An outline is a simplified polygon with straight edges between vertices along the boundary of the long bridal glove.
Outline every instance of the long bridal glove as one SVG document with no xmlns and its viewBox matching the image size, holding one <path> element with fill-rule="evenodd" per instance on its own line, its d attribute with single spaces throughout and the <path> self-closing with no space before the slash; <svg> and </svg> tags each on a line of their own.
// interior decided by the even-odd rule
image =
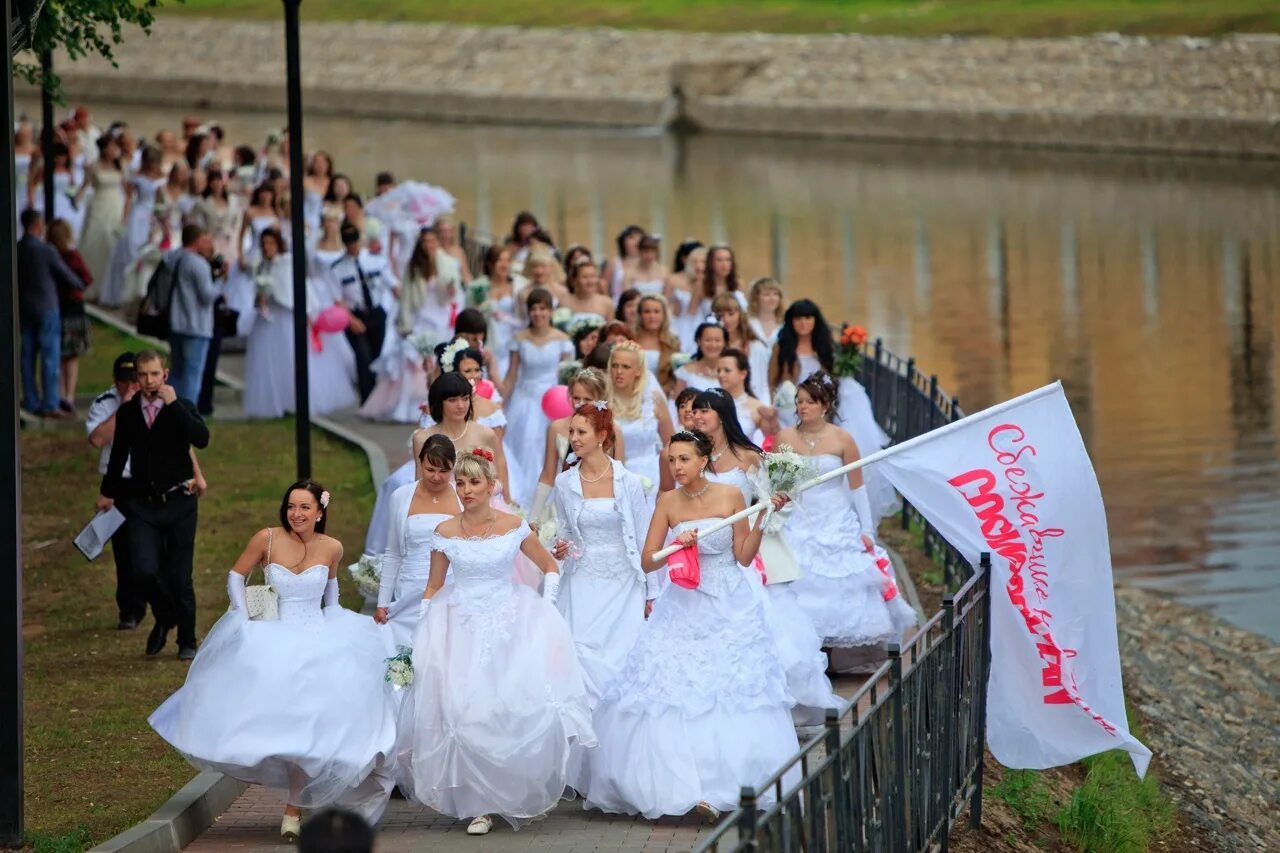
<svg viewBox="0 0 1280 853">
<path fill-rule="evenodd" d="M 543 579 L 543 588 L 542 595 L 543 599 L 554 605 L 557 599 L 561 580 L 559 573 L 546 573 Z"/>
<path fill-rule="evenodd" d="M 246 592 L 246 580 L 244 575 L 232 571 L 228 573 L 227 586 L 228 595 L 231 605 L 230 612 L 234 612 L 245 621 L 249 621 Z"/>
<path fill-rule="evenodd" d="M 431 599 L 424 598 L 420 600 L 419 611 L 419 622 L 427 615 L 431 603 Z"/>
<path fill-rule="evenodd" d="M 552 495 L 552 487 L 544 483 L 538 483 L 528 517 L 528 520 L 532 523 L 538 523 L 541 519 L 547 504 Z"/>
<path fill-rule="evenodd" d="M 659 574 L 659 570 L 646 573 L 645 577 L 646 595 L 646 600 L 651 601 L 659 597 L 662 591 L 662 580 Z"/>
<path fill-rule="evenodd" d="M 874 539 L 876 535 L 876 523 L 870 507 L 868 493 L 865 485 L 852 490 L 851 499 L 852 505 L 862 528 L 862 532 Z"/>
<path fill-rule="evenodd" d="M 337 578 L 330 578 L 327 583 L 323 594 L 322 603 L 322 607 L 326 608 L 339 606 L 339 588 Z"/>
</svg>

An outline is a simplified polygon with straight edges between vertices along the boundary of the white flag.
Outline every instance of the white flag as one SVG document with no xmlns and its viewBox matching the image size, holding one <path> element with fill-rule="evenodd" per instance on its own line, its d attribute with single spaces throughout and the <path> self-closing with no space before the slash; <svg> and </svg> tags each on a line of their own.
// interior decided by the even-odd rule
<svg viewBox="0 0 1280 853">
<path fill-rule="evenodd" d="M 987 740 L 992 753 L 1005 767 L 1037 769 L 1062 765 L 1111 748 L 1127 749 L 1139 776 L 1144 775 L 1152 752 L 1130 735 L 1125 717 L 1106 517 L 1096 476 L 1060 384 L 1054 383 L 907 443 L 874 465 L 969 560 L 976 564 L 981 551 L 991 552 L 991 662 L 987 707 Z"/>
</svg>

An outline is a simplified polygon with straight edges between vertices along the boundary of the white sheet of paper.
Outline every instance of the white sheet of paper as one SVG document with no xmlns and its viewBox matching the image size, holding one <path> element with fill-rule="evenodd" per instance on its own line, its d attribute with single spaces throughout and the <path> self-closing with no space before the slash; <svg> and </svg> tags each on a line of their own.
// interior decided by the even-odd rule
<svg viewBox="0 0 1280 853">
<path fill-rule="evenodd" d="M 74 540 L 74 544 L 87 560 L 92 561 L 101 554 L 111 537 L 125 521 L 123 514 L 114 507 L 96 514 Z"/>
</svg>

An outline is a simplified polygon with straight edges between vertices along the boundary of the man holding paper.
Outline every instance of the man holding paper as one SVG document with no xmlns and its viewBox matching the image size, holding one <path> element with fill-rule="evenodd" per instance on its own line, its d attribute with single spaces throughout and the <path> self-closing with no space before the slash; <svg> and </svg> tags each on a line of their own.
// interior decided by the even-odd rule
<svg viewBox="0 0 1280 853">
<path fill-rule="evenodd" d="M 196 652 L 194 590 L 192 580 L 192 563 L 197 522 L 196 483 L 190 448 L 207 448 L 210 433 L 192 401 L 178 398 L 174 388 L 167 384 L 168 373 L 161 354 L 147 350 L 137 353 L 134 365 L 140 391 L 117 410 L 113 444 L 97 507 L 101 510 L 109 509 L 118 498 L 128 519 L 130 564 L 148 599 L 157 621 L 146 643 L 146 653 L 152 657 L 164 649 L 170 629 L 178 628 L 179 660 L 193 660 Z M 125 462 L 130 464 L 131 478 L 123 477 Z"/>
</svg>

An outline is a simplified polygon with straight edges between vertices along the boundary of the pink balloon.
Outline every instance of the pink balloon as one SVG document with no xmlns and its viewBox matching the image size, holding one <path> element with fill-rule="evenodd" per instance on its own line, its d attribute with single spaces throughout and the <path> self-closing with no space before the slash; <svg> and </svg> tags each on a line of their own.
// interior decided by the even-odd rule
<svg viewBox="0 0 1280 853">
<path fill-rule="evenodd" d="M 312 324 L 317 331 L 323 333 L 332 333 L 344 331 L 349 326 L 350 316 L 347 310 L 344 306 L 336 304 L 325 309 L 318 314 Z"/>
<path fill-rule="evenodd" d="M 541 406 L 544 413 L 551 421 L 570 416 L 573 412 L 573 409 L 568 387 L 564 385 L 556 385 L 546 391 L 543 396 Z"/>
<path fill-rule="evenodd" d="M 479 379 L 474 387 L 477 395 L 486 399 L 491 399 L 495 390 L 493 383 L 487 379 Z"/>
</svg>

